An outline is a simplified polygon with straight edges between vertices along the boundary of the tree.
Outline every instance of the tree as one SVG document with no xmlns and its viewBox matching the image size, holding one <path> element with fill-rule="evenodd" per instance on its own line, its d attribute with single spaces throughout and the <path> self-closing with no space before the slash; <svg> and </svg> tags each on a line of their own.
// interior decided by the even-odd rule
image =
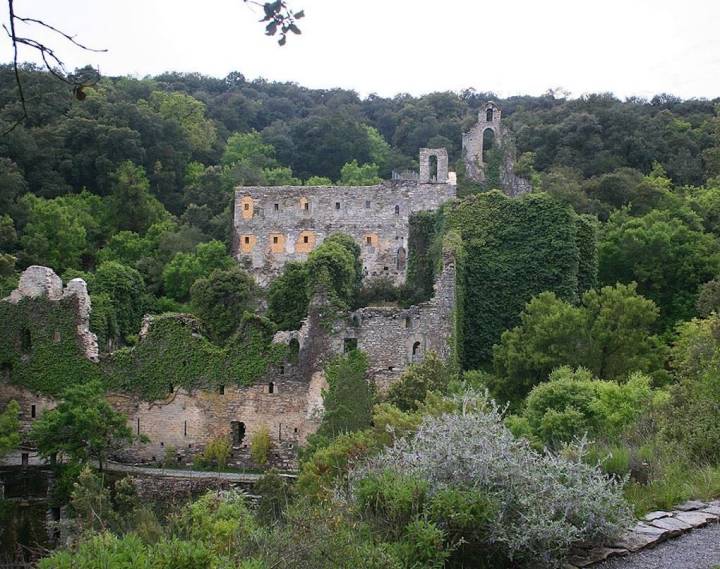
<svg viewBox="0 0 720 569">
<path fill-rule="evenodd" d="M 302 320 L 306 317 L 309 299 L 309 289 L 308 284 L 309 276 L 306 262 L 290 262 L 285 265 L 281 274 L 271 282 L 267 292 L 268 306 L 268 318 L 275 322 L 280 330 L 296 330 L 300 328 Z"/>
<path fill-rule="evenodd" d="M 47 459 L 58 455 L 67 457 L 74 462 L 85 463 L 91 460 L 97 460 L 101 470 L 108 457 L 113 453 L 132 443 L 136 439 L 127 423 L 127 417 L 115 411 L 105 397 L 104 388 L 100 382 L 94 381 L 69 387 L 63 394 L 61 400 L 56 408 L 44 412 L 34 424 L 30 433 L 30 439 L 35 443 L 41 456 Z"/>
<path fill-rule="evenodd" d="M 19 204 L 27 210 L 27 221 L 20 239 L 22 250 L 21 259 L 24 265 L 39 264 L 51 267 L 60 273 L 69 268 L 80 269 L 83 254 L 88 250 L 87 231 L 76 214 L 67 207 L 61 199 L 47 200 L 27 193 L 21 200 Z"/>
<path fill-rule="evenodd" d="M 206 104 L 185 93 L 173 92 L 154 91 L 150 97 L 148 103 L 162 118 L 176 120 L 194 152 L 206 152 L 210 150 L 216 139 L 217 134 L 213 121 L 205 117 Z"/>
<path fill-rule="evenodd" d="M 27 183 L 22 173 L 14 162 L 7 158 L 0 158 L 0 212 L 9 212 L 15 201 L 19 197 L 27 191 Z"/>
<path fill-rule="evenodd" d="M 0 458 L 15 448 L 21 443 L 19 413 L 20 415 L 20 405 L 14 400 L 9 401 L 4 410 L 0 415 Z"/>
<path fill-rule="evenodd" d="M 117 323 L 121 335 L 126 341 L 130 335 L 138 334 L 145 307 L 144 299 L 145 289 L 145 284 L 140 273 L 135 269 L 115 261 L 108 261 L 101 264 L 96 271 L 93 294 L 105 294 L 110 298 L 114 314 L 114 319 Z"/>
<path fill-rule="evenodd" d="M 242 320 L 244 312 L 251 311 L 254 304 L 256 288 L 253 278 L 238 266 L 233 266 L 225 270 L 217 269 L 213 270 L 208 277 L 196 280 L 191 289 L 191 299 L 193 310 L 205 323 L 214 339 L 222 342 L 237 330 Z"/>
<path fill-rule="evenodd" d="M 226 166 L 230 166 L 238 162 L 247 162 L 260 168 L 271 167 L 277 165 L 274 157 L 275 151 L 273 146 L 264 142 L 261 134 L 254 130 L 246 133 L 237 132 L 232 134 L 228 137 L 226 145 L 221 158 L 221 163 Z"/>
<path fill-rule="evenodd" d="M 596 378 L 624 380 L 633 371 L 658 372 L 662 367 L 663 355 L 660 341 L 653 333 L 659 312 L 653 302 L 638 295 L 634 284 L 619 285 L 585 292 L 580 306 L 574 306 L 557 298 L 553 293 L 545 292 L 534 297 L 526 306 L 521 316 L 520 325 L 502 334 L 500 343 L 493 348 L 493 360 L 497 378 L 490 386 L 495 395 L 505 400 L 518 403 L 528 394 L 534 385 L 546 380 L 552 370 L 562 365 L 587 368 Z"/>
<path fill-rule="evenodd" d="M 325 373 L 328 384 L 327 390 L 323 391 L 323 398 L 325 411 L 322 422 L 318 430 L 320 436 L 332 437 L 345 433 L 361 430 L 370 426 L 374 399 L 374 392 L 372 387 L 365 377 L 368 363 L 366 354 L 358 350 L 352 350 L 346 354 L 338 357 L 325 366 Z"/>
<path fill-rule="evenodd" d="M 362 186 L 379 184 L 381 180 L 378 175 L 378 166 L 373 163 L 359 165 L 356 160 L 352 160 L 341 167 L 341 175 L 337 185 L 348 186 Z"/>
<path fill-rule="evenodd" d="M 162 276 L 165 293 L 172 298 L 183 303 L 190 298 L 190 291 L 194 282 L 199 278 L 208 276 L 214 269 L 226 269 L 233 266 L 234 262 L 227 252 L 224 244 L 214 240 L 206 243 L 201 243 L 197 245 L 194 253 L 177 253 L 165 267 Z"/>
<path fill-rule="evenodd" d="M 599 244 L 599 274 L 601 283 L 607 284 L 636 282 L 638 292 L 655 302 L 660 308 L 664 322 L 668 326 L 679 320 L 687 319 L 694 316 L 698 288 L 720 272 L 720 246 L 716 237 L 703 232 L 700 220 L 690 212 L 681 211 L 676 214 L 667 211 L 655 210 L 639 218 L 630 217 L 625 210 L 612 215 L 605 228 Z"/>
<path fill-rule="evenodd" d="M 149 191 L 150 185 L 143 168 L 128 161 L 122 163 L 115 173 L 115 184 L 110 200 L 114 218 L 114 224 L 117 230 L 127 230 L 142 234 L 153 224 L 161 221 L 168 216 L 162 204 Z"/>
<path fill-rule="evenodd" d="M 356 259 L 346 247 L 336 242 L 325 242 L 309 254 L 307 262 L 309 294 L 311 294 L 322 286 L 339 301 L 350 306 L 357 291 L 358 278 L 356 264 Z"/>
<path fill-rule="evenodd" d="M 421 363 L 411 365 L 402 375 L 400 380 L 390 386 L 387 395 L 387 401 L 403 411 L 415 411 L 418 405 L 424 401 L 428 392 L 432 391 L 440 393 L 446 392 L 453 375 L 449 366 L 433 352 L 429 352 Z"/>
</svg>

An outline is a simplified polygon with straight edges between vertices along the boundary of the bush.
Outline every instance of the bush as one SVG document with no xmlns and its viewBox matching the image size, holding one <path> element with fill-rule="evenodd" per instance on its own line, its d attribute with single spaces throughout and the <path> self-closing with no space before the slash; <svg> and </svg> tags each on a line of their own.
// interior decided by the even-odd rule
<svg viewBox="0 0 720 569">
<path fill-rule="evenodd" d="M 272 441 L 270 435 L 269 429 L 266 425 L 262 425 L 251 437 L 250 446 L 251 444 L 250 453 L 253 461 L 258 464 L 264 466 L 268 461 L 270 451 L 272 447 Z"/>
<path fill-rule="evenodd" d="M 286 479 L 278 475 L 276 471 L 271 469 L 261 478 L 257 482 L 254 487 L 254 492 L 261 496 L 256 511 L 256 515 L 259 521 L 265 525 L 269 525 L 281 519 L 283 511 L 290 501 L 290 488 Z"/>
<path fill-rule="evenodd" d="M 428 392 L 433 391 L 445 393 L 453 376 L 450 366 L 433 353 L 429 351 L 422 363 L 411 365 L 402 375 L 399 381 L 393 384 L 389 389 L 387 395 L 387 401 L 404 411 L 412 411 L 417 409 L 418 404 L 423 402 Z"/>
<path fill-rule="evenodd" d="M 209 465 L 215 464 L 218 470 L 224 469 L 231 454 L 231 446 L 226 437 L 217 437 L 209 442 L 205 448 L 203 454 L 203 463 Z"/>
<path fill-rule="evenodd" d="M 573 544 L 583 542 L 600 544 L 616 537 L 631 523 L 630 511 L 622 496 L 620 484 L 605 477 L 602 472 L 578 460 L 534 452 L 525 441 L 515 439 L 502 423 L 502 417 L 496 406 L 478 394 L 466 394 L 457 404 L 461 412 L 427 418 L 413 437 L 398 440 L 377 458 L 353 472 L 353 478 L 359 482 L 365 477 L 388 471 L 425 480 L 430 497 L 447 488 L 480 492 L 497 500 L 497 510 L 488 524 L 488 544 L 502 550 L 506 557 L 516 562 L 532 562 L 536 566 L 558 566 Z M 581 458 L 585 451 L 581 448 L 574 451 Z"/>
</svg>

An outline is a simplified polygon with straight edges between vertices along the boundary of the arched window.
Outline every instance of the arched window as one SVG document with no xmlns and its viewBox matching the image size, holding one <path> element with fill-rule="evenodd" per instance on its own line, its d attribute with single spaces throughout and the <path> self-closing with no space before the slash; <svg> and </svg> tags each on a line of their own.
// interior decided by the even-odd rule
<svg viewBox="0 0 720 569">
<path fill-rule="evenodd" d="M 495 133 L 492 128 L 486 128 L 483 133 L 482 156 L 483 163 L 487 163 L 488 159 L 488 152 L 493 148 L 494 144 Z"/>
<path fill-rule="evenodd" d="M 414 356 L 419 355 L 420 351 L 420 343 L 421 342 L 417 341 L 413 344 L 412 351 L 412 355 Z"/>
<path fill-rule="evenodd" d="M 494 111 L 492 107 L 488 107 L 486 111 L 486 120 L 487 122 L 491 122 L 493 121 Z"/>
<path fill-rule="evenodd" d="M 407 256 L 406 251 L 404 247 L 400 247 L 397 252 L 396 267 L 398 271 L 404 271 L 406 267 L 406 262 Z"/>
<path fill-rule="evenodd" d="M 269 382 L 268 387 L 268 392 L 269 394 L 273 394 L 275 389 L 275 385 L 274 382 Z"/>
<path fill-rule="evenodd" d="M 437 181 L 438 171 L 438 159 L 436 155 L 432 155 L 428 157 L 429 165 L 429 177 L 430 181 Z"/>
</svg>

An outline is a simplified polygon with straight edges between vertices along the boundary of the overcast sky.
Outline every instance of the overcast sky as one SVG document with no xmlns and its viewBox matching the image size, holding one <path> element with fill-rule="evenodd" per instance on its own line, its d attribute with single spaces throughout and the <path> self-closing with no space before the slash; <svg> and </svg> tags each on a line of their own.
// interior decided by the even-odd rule
<svg viewBox="0 0 720 569">
<path fill-rule="evenodd" d="M 294 82 L 313 88 L 340 87 L 388 96 L 403 92 L 415 94 L 472 87 L 480 91 L 493 91 L 502 96 L 518 94 L 540 94 L 551 88 L 563 87 L 575 96 L 590 92 L 613 92 L 619 96 L 650 96 L 664 91 L 683 97 L 720 97 L 720 0 L 506 0 L 491 2 L 483 0 L 288 0 L 292 9 L 304 9 L 307 17 L 300 21 L 303 35 L 291 37 L 284 48 L 263 34 L 259 11 L 240 0 L 15 0 L 17 14 L 42 19 L 89 45 L 109 49 L 105 54 L 86 54 L 56 39 L 53 44 L 71 68 L 90 63 L 107 75 L 129 74 L 140 76 L 168 71 L 195 71 L 221 78 L 236 69 L 247 77 Z M 10 58 L 10 43 L 4 40 L 2 61 Z"/>
</svg>

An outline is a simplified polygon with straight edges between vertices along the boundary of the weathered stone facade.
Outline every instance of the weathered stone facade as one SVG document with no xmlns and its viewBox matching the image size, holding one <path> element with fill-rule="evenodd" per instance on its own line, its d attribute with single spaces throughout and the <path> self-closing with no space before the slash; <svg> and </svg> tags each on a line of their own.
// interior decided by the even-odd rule
<svg viewBox="0 0 720 569">
<path fill-rule="evenodd" d="M 352 236 L 360 246 L 365 279 L 387 277 L 398 285 L 405 281 L 408 250 L 409 218 L 414 212 L 433 210 L 456 195 L 456 189 L 448 173 L 448 159 L 446 149 L 420 149 L 420 174 L 418 179 L 404 179 L 388 181 L 374 186 L 351 187 L 347 186 L 326 186 L 237 187 L 236 192 L 234 219 L 233 254 L 254 276 L 258 283 L 264 286 L 280 273 L 285 262 L 305 260 L 310 252 L 332 233 L 340 232 Z"/>
<path fill-rule="evenodd" d="M 230 377 L 227 384 L 213 391 L 199 389 L 191 392 L 176 388 L 163 400 L 145 401 L 131 394 L 112 392 L 107 396 L 113 407 L 127 415 L 129 425 L 136 434 L 145 435 L 150 442 L 134 445 L 116 458 L 133 463 L 156 463 L 163 459 L 168 448 L 173 447 L 181 464 L 191 464 L 194 456 L 203 451 L 208 442 L 220 436 L 232 441 L 231 466 L 254 466 L 250 457 L 250 440 L 263 427 L 268 427 L 273 445 L 268 463 L 285 470 L 297 467 L 297 449 L 319 426 L 323 413 L 322 390 L 327 387 L 322 367 L 328 360 L 354 346 L 366 352 L 369 362 L 368 378 L 382 391 L 411 363 L 421 361 L 425 353 L 432 350 L 447 360 L 452 354 L 451 341 L 455 324 L 455 258 L 447 252 L 443 257 L 443 268 L 435 284 L 435 296 L 430 301 L 407 308 L 363 308 L 351 313 L 337 313 L 320 293 L 311 301 L 308 316 L 299 331 L 279 331 L 272 341 L 287 344 L 297 342 L 297 360 L 273 367 L 252 386 L 237 386 Z M 5 302 L 17 303 L 23 295 L 44 296 L 52 301 L 61 301 L 65 294 L 87 294 L 83 282 L 71 281 L 63 292 L 61 280 L 49 269 L 33 266 L 21 280 L 21 286 Z M 20 403 L 22 430 L 26 433 L 42 412 L 57 405 L 53 399 L 2 379 L 0 383 L 0 409 L 12 399 Z M 97 348 L 86 349 L 85 339 L 95 337 L 89 329 L 90 303 L 88 298 L 73 305 L 81 317 L 77 328 L 78 348 L 86 358 L 97 362 Z M 153 324 L 153 318 L 145 318 L 140 334 L 140 342 L 145 341 Z"/>
<path fill-rule="evenodd" d="M 491 145 L 498 148 L 502 151 L 502 163 L 500 167 L 500 184 L 504 192 L 511 197 L 532 191 L 532 186 L 529 181 L 514 174 L 515 149 L 510 135 L 501 123 L 501 117 L 502 111 L 496 103 L 490 101 L 478 112 L 478 121 L 467 133 L 463 133 L 462 142 L 464 163 L 467 177 L 475 182 L 484 182 L 486 178 L 486 164 L 484 158 L 485 153 Z"/>
</svg>

